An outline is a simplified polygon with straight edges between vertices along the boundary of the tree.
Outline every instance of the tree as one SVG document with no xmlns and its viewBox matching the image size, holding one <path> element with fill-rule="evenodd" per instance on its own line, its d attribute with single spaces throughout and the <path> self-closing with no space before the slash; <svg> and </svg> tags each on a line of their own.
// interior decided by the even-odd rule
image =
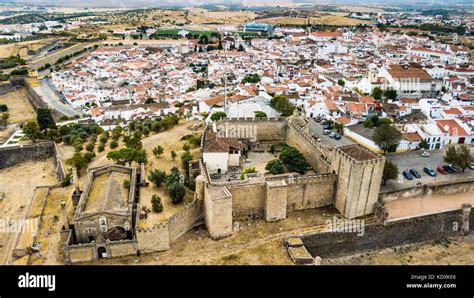
<svg viewBox="0 0 474 298">
<path fill-rule="evenodd" d="M 130 138 L 126 141 L 126 145 L 129 149 L 130 148 L 138 150 L 142 149 L 142 143 L 139 137 L 134 135 L 134 136 Z"/>
<path fill-rule="evenodd" d="M 243 84 L 250 83 L 256 83 L 260 82 L 260 76 L 257 74 L 249 74 L 251 75 L 246 75 L 242 81 Z"/>
<path fill-rule="evenodd" d="M 336 122 L 334 124 L 334 129 L 340 134 L 344 133 L 343 132 L 344 127 L 343 124 Z"/>
<path fill-rule="evenodd" d="M 384 167 L 382 179 L 383 183 L 383 185 L 386 185 L 386 182 L 391 179 L 397 179 L 399 171 L 397 165 L 392 162 L 391 160 L 387 159 Z"/>
<path fill-rule="evenodd" d="M 5 128 L 7 126 L 9 118 L 9 113 L 5 112 L 1 114 L 0 121 L 0 127 Z"/>
<path fill-rule="evenodd" d="M 292 115 L 295 108 L 293 104 L 291 104 L 287 98 L 283 96 L 274 96 L 270 101 L 271 106 L 282 114 L 282 116 L 287 117 Z"/>
<path fill-rule="evenodd" d="M 265 167 L 265 168 L 269 173 L 274 174 L 279 174 L 284 173 L 285 169 L 283 164 L 280 160 L 276 159 L 269 161 Z"/>
<path fill-rule="evenodd" d="M 172 182 L 167 188 L 167 190 L 172 200 L 173 205 L 174 204 L 177 204 L 182 202 L 185 195 L 185 190 L 184 185 L 178 182 Z"/>
<path fill-rule="evenodd" d="M 42 135 L 39 124 L 34 120 L 29 120 L 24 126 L 23 124 L 22 130 L 23 132 L 26 136 L 28 138 L 34 143 L 36 143 L 37 139 L 41 138 L 43 136 Z"/>
<path fill-rule="evenodd" d="M 123 165 L 125 165 L 127 162 L 130 167 L 132 163 L 132 162 L 137 160 L 137 155 L 138 157 L 139 150 L 134 149 L 126 147 L 127 148 L 122 148 L 118 150 L 115 150 L 111 151 L 107 154 L 107 158 L 112 160 L 118 164 Z"/>
<path fill-rule="evenodd" d="M 383 92 L 383 96 L 388 99 L 395 100 L 397 99 L 397 92 L 393 89 L 388 89 Z"/>
<path fill-rule="evenodd" d="M 424 139 L 420 142 L 419 147 L 422 149 L 428 150 L 430 146 L 429 145 L 429 144 L 426 139 Z"/>
<path fill-rule="evenodd" d="M 49 128 L 56 128 L 56 125 L 54 120 L 53 119 L 50 109 L 40 108 L 37 111 L 37 121 L 39 125 L 41 130 L 45 130 Z"/>
<path fill-rule="evenodd" d="M 301 174 L 305 173 L 307 169 L 307 164 L 303 155 L 296 148 L 288 146 L 288 147 L 284 148 L 281 153 L 279 157 L 281 161 L 286 167 L 288 171 L 293 172 L 297 172 Z"/>
<path fill-rule="evenodd" d="M 151 199 L 152 207 L 153 212 L 158 213 L 162 212 L 163 210 L 163 206 L 161 200 L 161 199 L 158 195 L 154 194 L 153 194 Z"/>
<path fill-rule="evenodd" d="M 182 167 L 184 169 L 186 177 L 189 179 L 189 163 L 193 158 L 192 154 L 188 151 L 186 151 L 181 155 Z"/>
<path fill-rule="evenodd" d="M 401 139 L 401 133 L 394 127 L 389 124 L 383 124 L 376 128 L 372 137 L 374 142 L 383 150 L 384 154 L 390 151 L 395 151 L 399 144 Z"/>
<path fill-rule="evenodd" d="M 374 98 L 375 99 L 380 100 L 382 97 L 383 92 L 381 88 L 377 87 L 375 87 L 372 91 L 372 95 Z"/>
<path fill-rule="evenodd" d="M 244 180 L 246 174 L 255 173 L 258 171 L 254 168 L 256 167 L 248 167 L 244 169 L 240 176 L 240 179 L 243 180 Z"/>
<path fill-rule="evenodd" d="M 342 87 L 346 86 L 345 85 L 345 81 L 342 79 L 338 79 L 337 84 L 338 82 L 338 86 L 339 85 Z"/>
<path fill-rule="evenodd" d="M 152 150 L 153 155 L 156 156 L 161 156 L 159 155 L 163 154 L 164 150 L 163 147 L 159 146 L 155 147 Z"/>
<path fill-rule="evenodd" d="M 160 187 L 163 182 L 165 182 L 167 175 L 166 177 L 166 172 L 158 170 L 159 169 L 155 169 L 151 171 L 149 177 L 148 175 L 148 179 L 158 187 Z"/>
<path fill-rule="evenodd" d="M 227 116 L 225 112 L 216 112 L 211 115 L 211 120 L 213 121 L 217 121 L 222 118 L 225 118 Z"/>
<path fill-rule="evenodd" d="M 255 117 L 258 118 L 266 118 L 267 116 L 267 114 L 266 113 L 261 111 L 257 111 L 256 113 L 255 111 Z"/>
<path fill-rule="evenodd" d="M 444 158 L 444 161 L 448 163 L 453 164 L 459 167 L 464 171 L 473 160 L 472 156 L 471 156 L 469 147 L 465 145 L 451 145 L 453 146 L 449 146 L 446 150 L 446 154 Z"/>
<path fill-rule="evenodd" d="M 183 145 L 183 150 L 185 151 L 189 151 L 190 149 L 189 145 L 186 143 Z"/>
<path fill-rule="evenodd" d="M 66 160 L 66 164 L 76 167 L 77 171 L 80 172 L 80 170 L 86 167 L 88 163 L 86 158 L 79 152 L 76 152 L 72 157 Z"/>
<path fill-rule="evenodd" d="M 177 156 L 176 152 L 174 150 L 172 151 L 171 152 L 171 157 L 173 161 L 174 161 Z"/>
</svg>

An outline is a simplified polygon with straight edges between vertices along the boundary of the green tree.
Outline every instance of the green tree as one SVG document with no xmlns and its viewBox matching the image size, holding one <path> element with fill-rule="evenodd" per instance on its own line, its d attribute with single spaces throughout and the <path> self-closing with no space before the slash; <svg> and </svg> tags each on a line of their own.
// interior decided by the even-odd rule
<svg viewBox="0 0 474 298">
<path fill-rule="evenodd" d="M 115 150 L 108 152 L 107 157 L 108 159 L 112 160 L 116 163 L 121 165 L 125 165 L 127 162 L 129 166 L 135 161 L 136 161 L 139 150 L 134 149 L 126 147 L 127 148 L 122 148 L 118 150 Z"/>
<path fill-rule="evenodd" d="M 163 146 L 162 148 L 159 144 L 158 146 L 153 148 L 152 151 L 152 152 L 154 156 L 161 156 L 159 155 L 163 154 L 164 151 Z"/>
<path fill-rule="evenodd" d="M 162 212 L 163 210 L 163 205 L 161 201 L 161 199 L 158 195 L 154 194 L 153 194 L 151 199 L 152 207 L 153 212 L 158 213 Z"/>
<path fill-rule="evenodd" d="M 375 97 L 373 98 L 378 100 L 382 99 L 383 92 L 381 88 L 377 87 L 375 87 L 372 91 L 372 96 Z"/>
<path fill-rule="evenodd" d="M 428 150 L 430 146 L 429 145 L 429 144 L 426 139 L 424 139 L 420 142 L 419 147 L 422 149 Z"/>
<path fill-rule="evenodd" d="M 270 101 L 270 105 L 276 110 L 280 112 L 282 116 L 287 117 L 292 115 L 295 108 L 293 104 L 291 104 L 287 98 L 283 96 L 274 96 Z"/>
<path fill-rule="evenodd" d="M 399 172 L 397 165 L 392 162 L 391 160 L 387 159 L 386 160 L 385 165 L 384 167 L 382 179 L 383 183 L 383 185 L 386 185 L 386 182 L 391 179 L 397 179 Z"/>
<path fill-rule="evenodd" d="M 250 83 L 256 83 L 260 82 L 260 76 L 257 74 L 249 74 L 251 75 L 246 75 L 242 81 L 243 84 Z"/>
<path fill-rule="evenodd" d="M 393 89 L 388 89 L 383 92 L 383 96 L 388 99 L 395 100 L 397 99 L 397 92 Z"/>
<path fill-rule="evenodd" d="M 181 155 L 182 167 L 185 171 L 185 175 L 189 180 L 189 163 L 193 158 L 192 154 L 188 151 L 186 151 Z"/>
<path fill-rule="evenodd" d="M 149 177 L 148 175 L 148 179 L 158 187 L 160 187 L 162 183 L 164 183 L 167 177 L 166 172 L 158 170 L 159 169 L 155 169 L 151 171 Z"/>
<path fill-rule="evenodd" d="M 258 171 L 254 168 L 256 167 L 248 167 L 244 169 L 240 176 L 241 181 L 242 180 L 244 179 L 246 174 L 256 173 Z"/>
<path fill-rule="evenodd" d="M 51 128 L 56 128 L 56 125 L 54 120 L 50 109 L 43 108 L 39 108 L 37 111 L 37 121 L 39 125 L 41 130 L 45 130 Z"/>
<path fill-rule="evenodd" d="M 142 143 L 139 137 L 135 136 L 134 136 L 127 140 L 126 145 L 129 149 L 130 148 L 138 150 L 142 149 Z"/>
<path fill-rule="evenodd" d="M 341 86 L 341 87 L 345 86 L 345 81 L 342 79 L 338 79 L 337 83 L 339 83 L 337 84 Z"/>
<path fill-rule="evenodd" d="M 86 167 L 87 167 L 88 162 L 87 160 L 80 152 L 76 152 L 72 157 L 66 160 L 66 164 L 70 165 L 71 166 L 76 167 L 77 171 L 80 172 L 80 170 Z"/>
<path fill-rule="evenodd" d="M 473 160 L 470 151 L 469 147 L 465 145 L 450 145 L 446 150 L 446 154 L 444 158 L 444 161 L 448 163 L 453 164 L 459 167 L 464 171 Z"/>
<path fill-rule="evenodd" d="M 217 121 L 222 118 L 225 118 L 227 116 L 225 112 L 216 112 L 211 115 L 211 120 L 213 121 Z"/>
<path fill-rule="evenodd" d="M 296 148 L 288 146 L 288 147 L 284 148 L 281 153 L 279 157 L 281 161 L 286 167 L 289 172 L 297 172 L 301 174 L 305 173 L 307 169 L 307 164 L 305 159 L 303 155 Z"/>
<path fill-rule="evenodd" d="M 184 185 L 178 182 L 172 182 L 167 188 L 167 190 L 172 200 L 173 205 L 174 204 L 178 204 L 182 202 L 185 195 L 185 189 Z"/>
<path fill-rule="evenodd" d="M 176 152 L 174 150 L 172 151 L 171 152 L 171 157 L 173 161 L 174 161 L 177 156 Z"/>
<path fill-rule="evenodd" d="M 35 142 L 42 137 L 42 135 L 39 124 L 34 120 L 29 120 L 24 126 L 23 124 L 22 130 L 26 137 L 30 139 L 33 143 L 37 143 Z"/>
<path fill-rule="evenodd" d="M 275 159 L 268 162 L 265 168 L 269 173 L 274 174 L 280 174 L 285 172 L 285 169 L 283 164 L 280 160 L 276 159 Z"/>
<path fill-rule="evenodd" d="M 389 124 L 383 124 L 376 128 L 374 132 L 372 137 L 374 142 L 383 150 L 384 154 L 390 151 L 395 151 L 399 144 L 401 139 L 401 133 L 394 127 Z"/>
<path fill-rule="evenodd" d="M 255 117 L 258 118 L 266 118 L 267 116 L 267 114 L 266 113 L 261 111 L 257 111 L 256 113 L 255 111 Z"/>
<path fill-rule="evenodd" d="M 8 124 L 9 117 L 9 113 L 5 112 L 1 114 L 0 119 L 0 127 L 5 128 Z"/>
</svg>

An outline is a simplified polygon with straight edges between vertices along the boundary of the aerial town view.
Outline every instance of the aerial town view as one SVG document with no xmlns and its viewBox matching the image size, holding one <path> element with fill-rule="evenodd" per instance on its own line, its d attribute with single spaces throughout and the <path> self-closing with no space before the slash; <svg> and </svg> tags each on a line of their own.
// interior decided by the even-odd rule
<svg viewBox="0 0 474 298">
<path fill-rule="evenodd" d="M 0 265 L 334 265 L 474 265 L 474 54 L 474 4 L 471 0 L 419 1 L 263 1 L 126 1 L 0 0 Z"/>
</svg>

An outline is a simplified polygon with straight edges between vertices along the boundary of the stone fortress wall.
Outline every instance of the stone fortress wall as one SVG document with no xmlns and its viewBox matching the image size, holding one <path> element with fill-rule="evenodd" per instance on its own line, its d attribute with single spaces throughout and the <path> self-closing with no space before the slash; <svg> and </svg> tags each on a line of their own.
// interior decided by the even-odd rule
<svg viewBox="0 0 474 298">
<path fill-rule="evenodd" d="M 196 188 L 201 182 L 202 193 L 197 195 L 203 197 L 205 213 L 205 222 L 212 238 L 224 237 L 232 234 L 232 224 L 234 219 L 249 217 L 265 218 L 268 222 L 286 218 L 287 212 L 322 207 L 334 204 L 344 217 L 353 218 L 372 213 L 378 196 L 385 159 L 357 145 L 352 145 L 344 149 L 324 146 L 314 140 L 307 131 L 307 121 L 300 116 L 294 115 L 287 119 L 221 119 L 216 126 L 221 128 L 255 125 L 257 140 L 253 143 L 285 143 L 298 149 L 304 156 L 310 166 L 316 171 L 316 175 L 304 175 L 288 174 L 271 176 L 255 175 L 242 181 L 222 182 L 212 182 L 206 169 L 206 165 L 201 163 L 201 178 L 196 181 Z"/>
<path fill-rule="evenodd" d="M 4 147 L 0 148 L 0 169 L 9 167 L 28 161 L 40 160 L 44 160 L 54 156 L 55 167 L 55 171 L 58 179 L 63 180 L 65 176 L 65 169 L 60 155 L 56 145 L 54 142 L 42 142 L 37 144 L 27 145 L 16 145 Z"/>
</svg>

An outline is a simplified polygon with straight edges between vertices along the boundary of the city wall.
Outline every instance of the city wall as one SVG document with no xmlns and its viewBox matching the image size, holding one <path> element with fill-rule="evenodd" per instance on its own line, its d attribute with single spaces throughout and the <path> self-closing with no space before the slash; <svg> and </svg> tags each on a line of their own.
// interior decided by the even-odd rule
<svg viewBox="0 0 474 298">
<path fill-rule="evenodd" d="M 284 143 L 286 138 L 286 129 L 287 127 L 285 118 L 224 118 L 216 122 L 216 128 L 223 128 L 232 134 L 232 131 L 238 130 L 238 132 L 243 132 L 244 135 L 237 137 L 247 139 L 252 136 L 245 135 L 246 132 L 255 133 L 255 137 L 257 138 L 257 143 Z"/>
<path fill-rule="evenodd" d="M 442 182 L 432 183 L 421 186 L 415 186 L 407 188 L 401 190 L 389 191 L 380 192 L 378 199 L 379 202 L 383 203 L 399 199 L 414 197 L 428 196 L 437 195 L 448 195 L 456 193 L 465 192 L 469 192 L 474 191 L 474 179 L 463 179 L 465 180 Z"/>
<path fill-rule="evenodd" d="M 359 236 L 357 232 L 327 232 L 308 234 L 300 236 L 306 248 L 313 257 L 334 257 L 356 253 L 362 251 L 379 249 L 412 243 L 439 239 L 447 237 L 456 236 L 469 232 L 469 226 L 474 225 L 474 217 L 470 206 L 466 208 L 423 216 L 407 218 L 383 223 L 381 222 L 365 225 L 363 236 Z"/>
</svg>

